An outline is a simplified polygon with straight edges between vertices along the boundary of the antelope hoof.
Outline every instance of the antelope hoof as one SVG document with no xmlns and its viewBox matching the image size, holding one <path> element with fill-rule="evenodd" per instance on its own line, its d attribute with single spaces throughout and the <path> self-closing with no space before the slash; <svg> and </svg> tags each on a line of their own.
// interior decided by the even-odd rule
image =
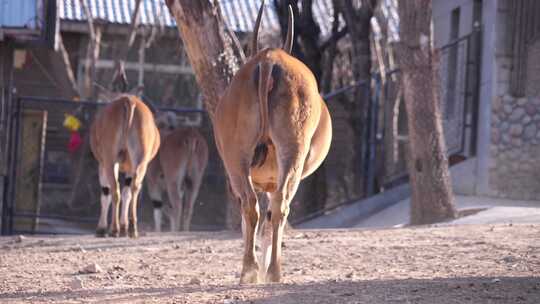
<svg viewBox="0 0 540 304">
<path fill-rule="evenodd" d="M 240 283 L 241 284 L 257 284 L 259 283 L 258 276 L 259 278 L 258 271 L 259 273 L 258 268 L 256 265 L 255 267 L 251 267 L 248 269 L 244 269 L 241 274 Z"/>
<path fill-rule="evenodd" d="M 279 268 L 277 268 L 270 266 L 267 273 L 266 278 L 266 282 L 271 283 L 277 283 L 281 282 L 281 272 Z"/>
<path fill-rule="evenodd" d="M 280 283 L 281 281 L 281 275 L 279 274 L 272 273 L 268 273 L 266 278 L 266 282 L 271 283 Z"/>
<path fill-rule="evenodd" d="M 120 228 L 120 234 L 119 232 L 120 237 L 125 237 L 129 234 L 128 233 L 127 225 L 122 225 Z"/>
<path fill-rule="evenodd" d="M 103 238 L 107 236 L 107 232 L 106 228 L 97 228 L 95 234 L 96 237 Z"/>
<path fill-rule="evenodd" d="M 112 229 L 110 232 L 110 236 L 113 237 L 119 237 L 120 235 L 119 230 L 115 228 L 116 229 Z"/>
<path fill-rule="evenodd" d="M 137 227 L 132 221 L 129 226 L 128 233 L 130 238 L 138 238 L 139 236 Z"/>
<path fill-rule="evenodd" d="M 132 238 L 138 238 L 139 236 L 138 231 L 136 230 L 130 230 L 129 233 L 129 237 Z"/>
</svg>

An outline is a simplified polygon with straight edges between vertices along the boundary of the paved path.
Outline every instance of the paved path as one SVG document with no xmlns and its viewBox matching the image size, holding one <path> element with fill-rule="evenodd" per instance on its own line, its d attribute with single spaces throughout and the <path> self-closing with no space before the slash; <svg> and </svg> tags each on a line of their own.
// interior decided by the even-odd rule
<svg viewBox="0 0 540 304">
<path fill-rule="evenodd" d="M 456 196 L 456 202 L 458 209 L 462 210 L 479 208 L 486 209 L 473 215 L 463 217 L 447 224 L 485 224 L 508 223 L 540 223 L 540 201 L 524 201 L 500 199 L 487 197 L 471 196 Z M 410 199 L 406 199 L 392 206 L 385 209 L 370 217 L 355 224 L 354 227 L 371 228 L 396 227 L 403 226 L 409 222 L 410 204 Z"/>
</svg>

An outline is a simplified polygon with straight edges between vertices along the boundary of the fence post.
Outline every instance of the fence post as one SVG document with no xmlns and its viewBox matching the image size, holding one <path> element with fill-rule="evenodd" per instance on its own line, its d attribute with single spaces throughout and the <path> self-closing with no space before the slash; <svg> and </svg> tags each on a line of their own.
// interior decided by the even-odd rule
<svg viewBox="0 0 540 304">
<path fill-rule="evenodd" d="M 9 92 L 10 104 L 10 112 L 9 110 L 10 122 L 8 132 L 8 145 L 7 158 L 8 156 L 7 180 L 4 191 L 4 201 L 2 213 L 2 235 L 7 235 L 12 234 L 13 228 L 13 220 L 16 180 L 17 162 L 19 135 L 19 129 L 21 110 L 20 102 L 21 102 L 14 92 Z"/>
<path fill-rule="evenodd" d="M 361 140 L 355 141 L 358 146 L 355 149 L 356 153 L 360 153 L 359 162 L 359 169 L 361 176 L 360 185 L 353 185 L 355 186 L 359 186 L 362 188 L 360 192 L 360 198 L 364 198 L 367 197 L 367 189 L 368 165 L 369 153 L 368 149 L 369 141 L 369 118 L 370 114 L 369 111 L 371 100 L 370 102 L 371 79 L 369 79 L 357 87 L 358 90 L 364 89 L 366 104 L 360 104 L 357 109 L 357 113 L 353 114 L 360 116 L 360 118 L 357 123 L 360 125 L 360 134 L 355 134 L 355 136 L 360 136 Z M 367 106 L 367 110 L 363 107 Z M 354 101 L 358 103 L 360 101 Z"/>
<path fill-rule="evenodd" d="M 466 152 L 472 156 L 476 156 L 476 147 L 478 127 L 478 118 L 480 95 L 481 62 L 482 38 L 482 31 L 480 23 L 476 23 L 471 36 L 468 40 L 468 49 L 467 60 L 469 65 L 472 57 L 472 68 L 473 72 L 469 75 L 471 68 L 468 67 L 467 74 L 474 79 L 471 84 L 468 80 L 466 84 L 468 86 L 472 86 L 472 88 L 467 88 L 467 91 L 472 90 L 471 95 L 469 99 L 470 103 L 468 111 L 470 111 L 471 116 L 470 119 L 470 130 L 469 151 Z"/>
<path fill-rule="evenodd" d="M 373 76 L 375 82 L 374 91 L 369 101 L 367 123 L 367 151 L 365 160 L 366 168 L 366 177 L 365 181 L 366 197 L 372 196 L 375 192 L 374 185 L 376 162 L 376 146 L 377 142 L 376 137 L 378 126 L 378 103 L 379 99 L 381 78 L 379 72 Z"/>
</svg>

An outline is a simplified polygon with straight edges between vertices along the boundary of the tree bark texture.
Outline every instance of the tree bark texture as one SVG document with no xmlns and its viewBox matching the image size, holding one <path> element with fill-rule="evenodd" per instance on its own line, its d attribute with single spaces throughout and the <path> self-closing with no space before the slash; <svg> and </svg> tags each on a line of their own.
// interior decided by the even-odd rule
<svg viewBox="0 0 540 304">
<path fill-rule="evenodd" d="M 355 134 L 354 143 L 354 173 L 353 177 L 354 189 L 354 195 L 358 197 L 363 197 L 366 193 L 364 175 L 366 165 L 366 152 L 369 147 L 367 145 L 367 123 L 369 104 L 371 98 L 370 87 L 372 61 L 370 36 L 371 28 L 371 18 L 373 17 L 375 8 L 377 4 L 377 0 L 361 0 L 359 6 L 355 6 L 352 1 L 338 1 L 336 8 L 340 12 L 344 19 L 348 29 L 352 46 L 352 68 L 353 76 L 356 81 L 365 81 L 366 84 L 355 90 L 354 99 L 348 102 L 344 99 L 340 99 L 348 104 L 343 104 L 350 114 L 349 122 Z"/>
<path fill-rule="evenodd" d="M 411 224 L 426 224 L 438 222 L 457 217 L 449 174 L 447 154 L 438 99 L 439 95 L 439 77 L 437 69 L 438 65 L 437 55 L 432 47 L 431 34 L 431 0 L 412 0 L 410 1 L 400 1 L 398 9 L 400 20 L 400 41 L 396 48 L 397 56 L 402 73 L 403 86 L 406 110 L 408 117 L 409 141 L 409 150 L 408 167 L 412 190 L 411 205 Z"/>
<path fill-rule="evenodd" d="M 234 54 L 244 51 L 238 49 L 228 33 L 221 15 L 217 1 L 207 0 L 165 0 L 171 14 L 175 19 L 189 59 L 194 70 L 197 82 L 203 94 L 205 106 L 213 123 L 216 108 L 220 98 L 240 65 L 241 59 Z"/>
</svg>

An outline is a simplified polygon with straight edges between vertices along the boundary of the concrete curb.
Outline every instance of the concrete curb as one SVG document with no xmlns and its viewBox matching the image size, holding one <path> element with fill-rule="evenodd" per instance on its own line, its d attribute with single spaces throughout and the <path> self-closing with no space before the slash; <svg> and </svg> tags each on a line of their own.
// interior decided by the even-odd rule
<svg viewBox="0 0 540 304">
<path fill-rule="evenodd" d="M 373 215 L 378 212 L 399 202 L 409 197 L 410 195 L 410 188 L 409 184 L 404 184 L 364 200 L 361 200 L 352 204 L 341 207 L 331 211 L 329 213 L 302 223 L 295 226 L 295 228 L 303 229 L 326 228 L 346 228 L 351 227 L 356 223 Z"/>
</svg>

